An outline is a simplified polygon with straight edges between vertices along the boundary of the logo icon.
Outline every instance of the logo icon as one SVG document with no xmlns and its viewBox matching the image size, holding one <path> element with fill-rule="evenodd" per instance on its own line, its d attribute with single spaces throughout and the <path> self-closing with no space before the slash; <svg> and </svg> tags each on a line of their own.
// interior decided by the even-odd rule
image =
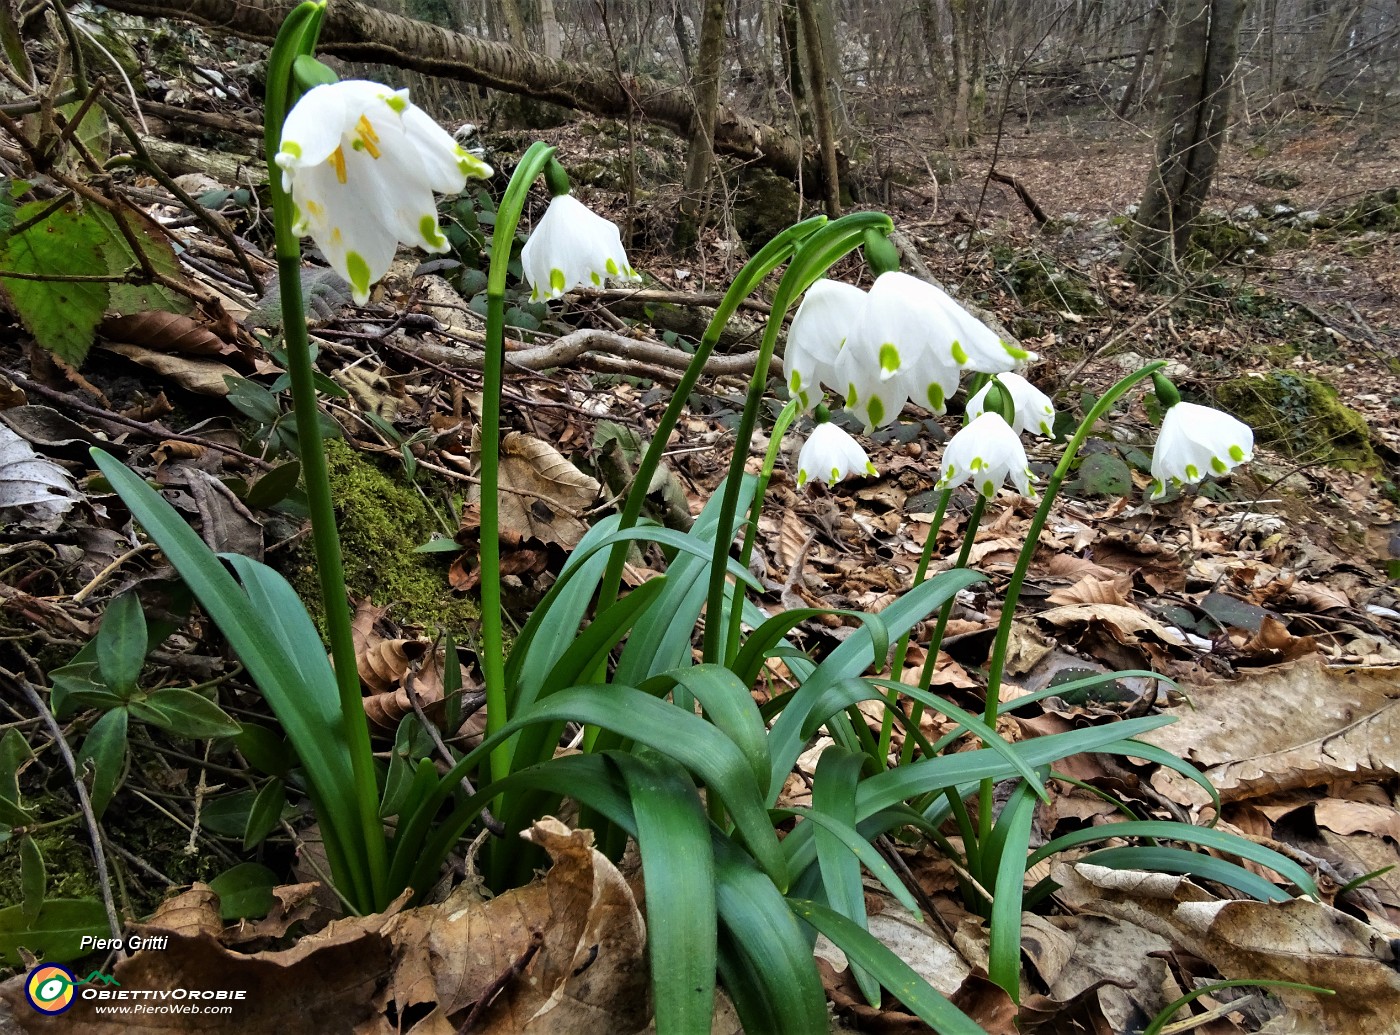
<svg viewBox="0 0 1400 1035">
<path fill-rule="evenodd" d="M 38 1012 L 49 1015 L 61 1014 L 70 1008 L 75 998 L 74 986 L 77 982 L 72 972 L 62 966 L 54 964 L 44 964 L 31 971 L 25 986 L 26 996 L 31 1006 Z"/>
</svg>

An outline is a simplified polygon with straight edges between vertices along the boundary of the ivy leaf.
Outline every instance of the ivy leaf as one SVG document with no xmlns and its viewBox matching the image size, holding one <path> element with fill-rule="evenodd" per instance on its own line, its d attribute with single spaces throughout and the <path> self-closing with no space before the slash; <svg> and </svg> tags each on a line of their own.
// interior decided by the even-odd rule
<svg viewBox="0 0 1400 1035">
<path fill-rule="evenodd" d="M 93 341 L 95 330 L 110 300 L 111 284 L 106 282 L 18 279 L 2 276 L 6 271 L 43 277 L 102 276 L 110 272 L 104 249 L 106 232 L 98 222 L 70 203 L 19 234 L 12 234 L 0 247 L 0 294 L 40 345 L 74 367 L 81 365 Z M 21 223 L 42 211 L 49 201 L 26 204 L 14 211 L 14 222 Z"/>
</svg>

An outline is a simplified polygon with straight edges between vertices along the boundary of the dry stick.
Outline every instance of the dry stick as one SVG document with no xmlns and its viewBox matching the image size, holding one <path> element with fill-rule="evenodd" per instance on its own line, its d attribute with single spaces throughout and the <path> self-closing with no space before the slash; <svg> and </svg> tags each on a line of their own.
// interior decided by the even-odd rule
<svg viewBox="0 0 1400 1035">
<path fill-rule="evenodd" d="M 469 1032 L 479 1018 L 494 1002 L 507 985 L 521 973 L 543 946 L 544 940 L 543 932 L 535 930 L 531 932 L 531 941 L 525 952 L 484 989 L 461 1026 L 457 1030 L 458 1035 L 464 1035 Z"/>
<path fill-rule="evenodd" d="M 1048 221 L 1048 217 L 1024 185 L 1013 176 L 1002 172 L 993 167 L 989 170 L 988 175 L 990 180 L 1010 186 L 1023 202 L 1037 223 L 1043 224 Z"/>
<path fill-rule="evenodd" d="M 158 423 L 137 421 L 100 407 L 89 404 L 34 381 L 14 371 L 6 371 L 5 375 L 27 393 L 32 392 L 89 416 L 105 420 L 152 439 L 178 441 L 222 452 L 238 458 L 264 470 L 269 470 L 277 465 L 209 439 L 177 433 Z"/>
<path fill-rule="evenodd" d="M 101 893 L 111 935 L 117 943 L 117 954 L 123 958 L 126 954 L 121 938 L 122 925 L 115 908 L 100 830 L 87 790 L 77 770 L 76 762 L 60 727 L 42 698 L 28 680 L 1 667 L 0 678 L 18 686 L 28 699 L 52 736 L 55 744 L 72 777 L 75 791 L 89 834 Z"/>
<path fill-rule="evenodd" d="M 437 726 L 427 718 L 420 696 L 413 685 L 416 680 L 416 672 L 409 671 L 405 676 L 404 688 L 420 724 L 428 733 L 443 760 L 451 768 L 459 761 L 450 751 L 442 738 Z M 483 824 L 495 837 L 505 837 L 506 829 L 503 823 L 495 819 L 488 807 L 483 806 L 479 814 Z M 475 796 L 476 791 L 469 777 L 463 774 L 460 781 L 463 789 L 469 797 Z M 483 693 L 480 697 L 483 704 L 485 699 Z"/>
</svg>

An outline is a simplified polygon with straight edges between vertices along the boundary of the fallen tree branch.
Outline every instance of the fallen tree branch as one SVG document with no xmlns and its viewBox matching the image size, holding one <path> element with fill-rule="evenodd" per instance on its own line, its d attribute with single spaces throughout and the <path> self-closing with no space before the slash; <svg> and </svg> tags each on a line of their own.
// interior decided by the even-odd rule
<svg viewBox="0 0 1400 1035">
<path fill-rule="evenodd" d="M 356 61 L 386 64 L 522 95 L 597 114 L 622 118 L 636 114 L 688 137 L 695 110 L 689 92 L 672 83 L 637 75 L 620 75 L 612 68 L 559 60 L 376 9 L 355 0 L 337 0 L 327 9 L 319 41 L 320 52 Z M 146 17 L 190 21 L 252 40 L 271 42 L 287 13 L 298 0 L 110 0 L 104 6 L 124 13 Z M 799 138 L 722 106 L 717 110 L 713 140 L 715 151 L 765 166 L 793 179 L 799 174 L 804 153 Z"/>
</svg>

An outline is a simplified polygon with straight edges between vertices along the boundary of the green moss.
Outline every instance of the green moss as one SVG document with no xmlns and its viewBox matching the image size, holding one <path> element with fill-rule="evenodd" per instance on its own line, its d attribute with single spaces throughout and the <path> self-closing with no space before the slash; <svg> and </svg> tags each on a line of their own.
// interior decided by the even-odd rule
<svg viewBox="0 0 1400 1035">
<path fill-rule="evenodd" d="M 1379 461 L 1371 445 L 1367 425 L 1362 416 L 1342 403 L 1334 387 L 1308 375 L 1290 371 L 1275 371 L 1264 377 L 1243 377 L 1225 383 L 1215 392 L 1220 405 L 1253 427 L 1258 441 L 1303 462 L 1321 461 L 1352 471 L 1377 469 Z"/>
<path fill-rule="evenodd" d="M 428 628 L 445 628 L 458 634 L 480 616 L 475 603 L 451 593 L 442 556 L 413 553 L 414 547 L 427 541 L 438 527 L 424 499 L 341 441 L 330 441 L 325 445 L 342 544 L 348 589 L 354 598 L 370 597 L 379 605 L 398 603 L 397 615 Z M 295 566 L 287 576 L 320 623 L 319 587 L 309 538 L 299 551 Z"/>
<path fill-rule="evenodd" d="M 1400 187 L 1392 187 L 1369 193 L 1356 202 L 1328 209 L 1318 221 L 1317 225 L 1341 235 L 1358 234 L 1368 231 L 1400 232 Z"/>
<path fill-rule="evenodd" d="M 792 182 L 767 170 L 755 166 L 744 171 L 733 210 L 735 227 L 749 254 L 753 254 L 780 232 L 797 222 L 799 211 L 799 197 Z"/>
<path fill-rule="evenodd" d="M 98 897 L 99 891 L 95 876 L 95 866 L 84 828 L 79 822 L 35 833 L 34 839 L 43 857 L 47 883 L 46 898 L 77 898 Z M 18 904 L 22 898 L 19 841 L 17 837 L 0 847 L 0 908 Z"/>
<path fill-rule="evenodd" d="M 1046 253 L 1037 250 L 1015 251 L 1005 248 L 994 248 L 993 254 L 999 271 L 1015 296 L 1023 305 L 1048 307 L 1060 312 L 1068 312 L 1080 315 L 1097 315 L 1103 312 L 1103 303 L 1094 292 L 1088 278 L 1077 271 L 1063 267 Z"/>
</svg>

